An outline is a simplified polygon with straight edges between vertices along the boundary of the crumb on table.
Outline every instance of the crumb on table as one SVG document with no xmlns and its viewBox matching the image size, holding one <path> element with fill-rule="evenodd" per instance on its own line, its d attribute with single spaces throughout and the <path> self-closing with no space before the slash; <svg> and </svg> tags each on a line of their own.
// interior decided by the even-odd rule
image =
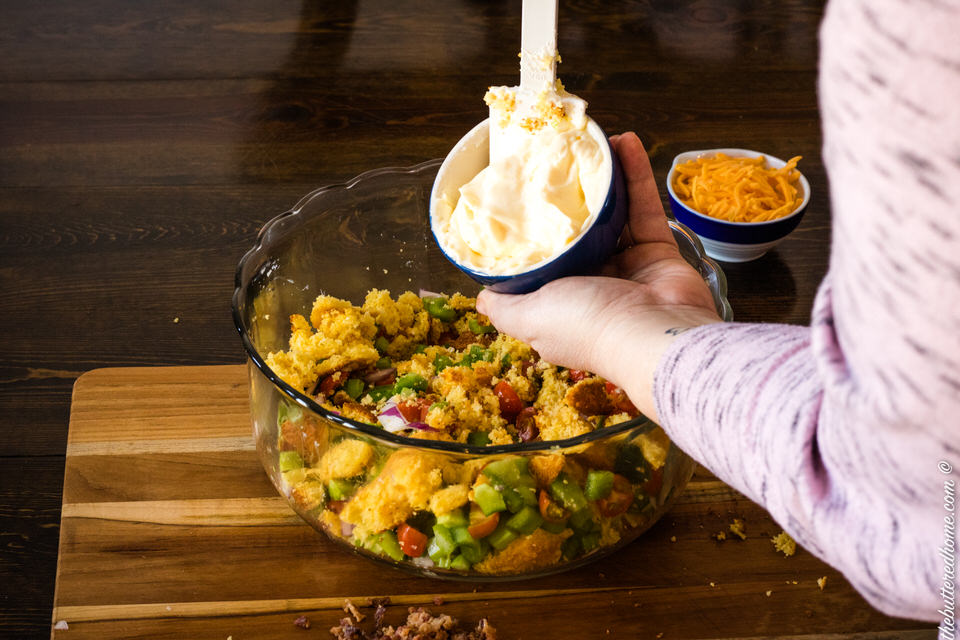
<svg viewBox="0 0 960 640">
<path fill-rule="evenodd" d="M 777 551 L 782 552 L 787 557 L 794 555 L 796 553 L 797 545 L 795 541 L 784 531 L 771 538 L 771 541 Z"/>
<path fill-rule="evenodd" d="M 729 531 L 740 538 L 742 540 L 746 540 L 745 526 L 742 520 L 736 517 L 729 526 Z"/>
</svg>

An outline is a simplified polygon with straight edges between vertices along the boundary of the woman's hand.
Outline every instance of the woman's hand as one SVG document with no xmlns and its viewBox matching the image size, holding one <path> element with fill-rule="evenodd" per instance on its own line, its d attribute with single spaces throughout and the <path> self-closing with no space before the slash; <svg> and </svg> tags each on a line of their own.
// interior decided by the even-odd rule
<svg viewBox="0 0 960 640">
<path fill-rule="evenodd" d="M 679 332 L 704 324 L 720 321 L 710 292 L 700 275 L 682 258 L 668 226 L 647 154 L 635 133 L 628 133 L 610 138 L 623 167 L 629 196 L 629 219 L 622 238 L 624 249 L 612 257 L 598 277 L 569 277 L 550 282 L 531 294 L 507 295 L 484 290 L 478 297 L 478 309 L 490 318 L 498 330 L 531 344 L 545 360 L 567 367 L 593 371 L 623 387 L 639 410 L 656 420 L 652 396 L 653 374 L 663 352 Z"/>
</svg>

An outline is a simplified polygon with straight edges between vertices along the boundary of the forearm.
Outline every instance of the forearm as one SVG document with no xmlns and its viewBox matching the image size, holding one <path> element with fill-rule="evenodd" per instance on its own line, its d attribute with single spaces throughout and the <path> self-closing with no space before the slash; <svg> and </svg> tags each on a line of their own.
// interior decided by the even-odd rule
<svg viewBox="0 0 960 640">
<path fill-rule="evenodd" d="M 622 387 L 639 410 L 654 421 L 658 421 L 658 413 L 653 392 L 654 374 L 666 351 L 679 336 L 695 327 L 722 322 L 717 314 L 699 307 L 657 307 L 624 305 L 624 309 L 610 320 L 602 333 L 598 335 L 588 368 Z"/>
</svg>

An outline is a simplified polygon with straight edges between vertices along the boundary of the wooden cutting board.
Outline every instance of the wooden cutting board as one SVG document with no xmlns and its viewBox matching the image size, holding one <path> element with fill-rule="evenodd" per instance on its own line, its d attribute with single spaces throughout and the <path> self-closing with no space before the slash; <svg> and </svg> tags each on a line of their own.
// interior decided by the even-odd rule
<svg viewBox="0 0 960 640">
<path fill-rule="evenodd" d="M 257 461 L 249 423 L 246 369 L 242 366 L 95 369 L 79 378 L 74 389 L 64 480 L 62 520 L 53 621 L 55 638 L 159 638 L 224 639 L 330 637 L 327 630 L 341 618 L 345 598 L 362 607 L 372 597 L 391 597 L 387 621 L 398 623 L 413 604 L 448 613 L 470 625 L 487 616 L 503 638 L 740 638 L 774 635 L 834 634 L 837 639 L 873 631 L 881 637 L 931 637 L 932 626 L 883 616 L 869 607 L 838 573 L 802 550 L 788 558 L 776 552 L 769 538 L 781 530 L 763 510 L 704 471 L 697 474 L 673 510 L 644 536 L 613 556 L 557 576 L 508 583 L 476 584 L 414 577 L 350 553 L 303 523 L 277 494 Z M 726 529 L 735 517 L 744 520 L 747 538 L 718 541 L 712 535 Z M 313 623 L 308 631 L 292 624 L 302 614 Z M 827 576 L 825 590 L 816 585 L 820 577 Z"/>
</svg>

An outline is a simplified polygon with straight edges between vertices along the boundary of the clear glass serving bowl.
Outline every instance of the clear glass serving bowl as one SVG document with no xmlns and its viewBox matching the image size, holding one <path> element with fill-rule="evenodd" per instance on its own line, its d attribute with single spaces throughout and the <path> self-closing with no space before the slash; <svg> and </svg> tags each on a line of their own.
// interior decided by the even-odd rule
<svg viewBox="0 0 960 640">
<path fill-rule="evenodd" d="M 363 174 L 346 183 L 321 188 L 304 197 L 293 209 L 269 221 L 238 266 L 232 313 L 248 357 L 251 417 L 259 457 L 274 485 L 306 522 L 359 554 L 424 575 L 468 580 L 509 580 L 554 573 L 587 563 L 631 542 L 664 514 L 693 474 L 694 461 L 667 440 L 659 426 L 642 416 L 568 440 L 489 446 L 409 439 L 331 412 L 284 382 L 264 363 L 267 353 L 288 349 L 290 314 L 308 313 L 316 296 L 322 293 L 360 303 L 370 288 L 389 289 L 393 293 L 422 290 L 475 295 L 479 286 L 447 261 L 431 237 L 427 204 L 440 159 L 411 167 L 378 169 Z M 399 548 L 396 529 L 358 533 L 353 524 L 341 522 L 338 513 L 354 493 L 379 477 L 418 465 L 441 469 L 445 483 L 476 477 L 490 462 L 503 460 L 499 469 L 519 469 L 524 500 L 502 512 L 497 535 L 476 540 L 465 535 L 465 510 L 437 518 L 426 510 L 405 519 L 428 538 L 429 551 L 407 555 L 404 550 L 416 549 L 416 539 Z M 696 236 L 680 224 L 670 223 L 685 259 L 699 271 L 713 293 L 718 312 L 727 320 L 732 319 L 723 272 L 706 256 Z M 346 447 L 356 447 L 371 463 L 352 478 L 331 478 L 324 456 L 342 454 Z M 570 487 L 534 486 L 524 471 L 546 462 L 561 464 Z M 552 499 L 554 522 L 542 521 L 538 515 L 540 494 Z M 615 472 L 615 488 L 587 486 L 588 475 L 608 481 Z M 509 478 L 496 488 L 511 493 Z M 586 499 L 599 491 L 607 499 Z M 326 464 L 326 478 L 317 470 Z"/>
</svg>

